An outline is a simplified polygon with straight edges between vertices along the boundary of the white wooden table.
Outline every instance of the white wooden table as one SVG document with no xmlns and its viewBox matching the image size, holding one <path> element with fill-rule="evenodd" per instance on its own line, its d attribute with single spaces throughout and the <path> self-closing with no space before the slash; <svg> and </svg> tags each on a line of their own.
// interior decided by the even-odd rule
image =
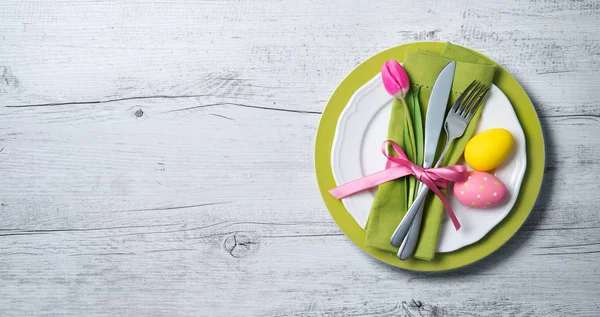
<svg viewBox="0 0 600 317">
<path fill-rule="evenodd" d="M 126 316 L 471 316 L 598 316 L 600 312 L 600 164 L 600 79 L 600 4 L 597 0 L 481 1 L 327 1 L 139 0 L 133 1 L 1 0 L 0 13 L 0 316 Z M 527 223 L 506 246 L 479 263 L 448 274 L 416 274 L 384 265 L 356 248 L 333 223 L 318 194 L 313 167 L 313 145 L 320 114 L 335 87 L 358 63 L 387 48 L 409 41 L 450 41 L 478 50 L 500 63 L 518 79 L 533 100 L 544 128 L 547 166 L 541 196 Z"/>
</svg>

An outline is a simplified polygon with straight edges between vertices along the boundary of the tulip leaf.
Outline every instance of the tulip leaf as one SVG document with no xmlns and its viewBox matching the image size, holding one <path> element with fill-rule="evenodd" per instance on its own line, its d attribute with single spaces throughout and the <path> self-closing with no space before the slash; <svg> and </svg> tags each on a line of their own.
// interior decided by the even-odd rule
<svg viewBox="0 0 600 317">
<path fill-rule="evenodd" d="M 415 152 L 412 145 L 410 138 L 408 120 L 405 120 L 403 128 L 404 130 L 402 143 L 402 147 L 407 157 L 410 161 L 414 162 Z M 407 209 L 411 205 L 414 198 L 414 184 L 417 182 L 413 175 L 409 175 L 404 178 L 407 180 L 405 196 L 407 197 Z"/>
<path fill-rule="evenodd" d="M 403 129 L 403 137 L 401 145 L 409 160 L 418 165 L 422 165 L 424 153 L 424 145 L 423 122 L 422 113 L 418 97 L 420 91 L 420 87 L 415 87 L 414 89 L 410 90 L 406 97 L 406 114 Z M 418 191 L 419 183 L 414 176 L 408 176 L 406 195 L 409 207 L 416 196 Z"/>
<path fill-rule="evenodd" d="M 423 165 L 424 153 L 424 134 L 423 121 L 419 99 L 420 87 L 418 86 L 412 90 L 411 97 L 413 121 L 414 133 L 415 137 L 416 149 L 416 159 L 415 163 L 419 165 Z M 418 191 L 419 182 L 415 182 L 414 187 L 414 192 L 413 201 Z"/>
<path fill-rule="evenodd" d="M 412 98 L 413 110 L 413 122 L 416 147 L 416 164 L 421 165 L 423 164 L 424 152 L 424 136 L 423 121 L 419 99 L 420 87 L 418 86 L 413 89 L 411 94 Z"/>
</svg>

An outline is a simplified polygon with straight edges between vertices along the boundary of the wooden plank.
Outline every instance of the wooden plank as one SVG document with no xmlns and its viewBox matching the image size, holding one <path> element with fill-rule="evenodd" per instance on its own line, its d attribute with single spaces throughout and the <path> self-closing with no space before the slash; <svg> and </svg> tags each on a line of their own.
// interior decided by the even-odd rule
<svg viewBox="0 0 600 317">
<path fill-rule="evenodd" d="M 426 1 L 422 6 L 394 1 L 353 1 L 343 4 L 332 1 L 188 1 L 142 0 L 122 2 L 5 0 L 0 7 L 0 172 L 0 316 L 46 315 L 301 316 L 598 316 L 600 220 L 597 215 L 600 142 L 600 105 L 597 101 L 600 65 L 600 4 L 595 1 Z M 478 263 L 457 271 L 432 274 L 411 273 L 383 265 L 353 246 L 331 219 L 319 197 L 313 169 L 314 138 L 320 114 L 331 92 L 350 70 L 371 55 L 400 43 L 427 40 L 447 40 L 479 50 L 505 66 L 523 85 L 539 112 L 546 142 L 547 162 L 544 184 L 536 208 L 522 229 L 502 249 Z"/>
<path fill-rule="evenodd" d="M 117 5 L 109 2 L 67 1 L 58 6 L 44 1 L 19 1 L 2 6 L 0 26 L 3 31 L 0 66 L 9 67 L 19 82 L 18 94 L 1 96 L 4 103 L 13 105 L 63 102 L 108 100 L 118 98 L 164 95 L 208 95 L 270 106 L 274 102 L 285 108 L 320 111 L 337 83 L 357 64 L 379 51 L 401 43 L 428 40 L 448 40 L 477 49 L 506 66 L 523 84 L 534 99 L 544 98 L 539 110 L 550 111 L 589 108 L 598 112 L 598 105 L 591 99 L 598 85 L 595 79 L 600 45 L 597 24 L 598 3 L 594 1 L 546 1 L 526 4 L 516 0 L 479 3 L 432 1 L 429 6 L 407 8 L 398 2 L 336 6 L 329 2 L 257 1 L 242 3 L 227 1 L 150 1 L 137 0 Z M 408 12 L 401 20 L 398 12 Z M 593 84 L 576 85 L 581 82 Z"/>
</svg>

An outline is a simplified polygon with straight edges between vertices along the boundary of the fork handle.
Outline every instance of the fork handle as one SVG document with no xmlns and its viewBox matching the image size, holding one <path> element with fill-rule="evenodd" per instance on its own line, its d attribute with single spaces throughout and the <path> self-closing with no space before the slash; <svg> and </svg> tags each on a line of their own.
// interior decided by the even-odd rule
<svg viewBox="0 0 600 317">
<path fill-rule="evenodd" d="M 407 235 L 404 239 L 401 245 L 397 254 L 399 259 L 404 261 L 411 257 L 414 253 L 416 248 L 419 236 L 422 219 L 423 212 L 425 203 L 420 203 L 418 211 L 410 227 Z"/>
</svg>

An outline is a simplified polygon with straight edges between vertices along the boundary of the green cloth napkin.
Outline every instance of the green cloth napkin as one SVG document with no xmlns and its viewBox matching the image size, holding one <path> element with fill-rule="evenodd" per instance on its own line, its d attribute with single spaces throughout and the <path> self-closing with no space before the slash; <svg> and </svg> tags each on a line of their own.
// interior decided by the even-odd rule
<svg viewBox="0 0 600 317">
<path fill-rule="evenodd" d="M 457 61 L 449 103 L 450 107 L 465 89 L 474 79 L 486 84 L 491 84 L 495 71 L 495 66 L 474 55 L 462 47 L 447 43 L 440 55 L 428 51 L 410 52 L 406 53 L 403 65 L 409 76 L 411 83 L 411 92 L 415 91 L 415 87 L 421 87 L 418 98 L 423 114 L 426 114 L 432 87 L 442 69 L 452 60 Z M 408 179 L 404 178 L 380 185 L 371 209 L 366 228 L 366 238 L 365 245 L 391 252 L 397 252 L 398 248 L 390 245 L 390 237 L 408 209 L 408 204 L 411 199 L 407 194 Z M 432 260 L 435 255 L 440 228 L 443 216 L 444 208 L 440 200 L 430 193 L 427 198 L 418 244 L 414 257 L 425 260 Z M 481 111 L 481 107 L 471 121 L 462 137 L 453 142 L 444 160 L 443 166 L 455 164 L 461 156 L 467 143 L 476 127 Z M 405 118 L 402 104 L 396 100 L 393 104 L 388 130 L 388 138 L 401 144 L 404 137 L 404 122 Z M 446 137 L 442 129 L 438 150 L 438 158 Z M 411 94 L 405 99 L 410 102 Z"/>
</svg>

